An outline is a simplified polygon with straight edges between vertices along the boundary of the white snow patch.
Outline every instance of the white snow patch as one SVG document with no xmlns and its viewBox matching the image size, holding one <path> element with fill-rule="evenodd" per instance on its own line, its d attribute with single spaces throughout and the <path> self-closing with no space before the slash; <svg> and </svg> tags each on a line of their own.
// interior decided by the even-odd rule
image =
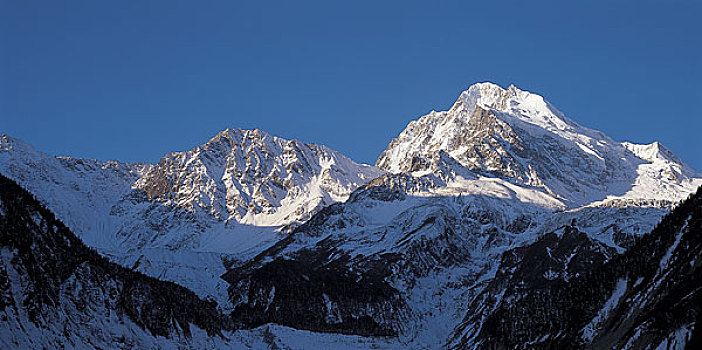
<svg viewBox="0 0 702 350">
<path fill-rule="evenodd" d="M 675 241 L 673 243 L 668 249 L 663 257 L 660 262 L 658 274 L 661 274 L 667 268 L 673 253 L 679 244 L 687 228 L 688 223 L 686 221 L 684 226 L 681 228 L 680 232 L 677 233 Z"/>
<path fill-rule="evenodd" d="M 686 326 L 676 330 L 672 333 L 656 347 L 656 350 L 681 350 L 685 349 L 686 345 L 690 339 L 693 329 L 692 325 Z"/>
<path fill-rule="evenodd" d="M 583 330 L 582 338 L 587 342 L 591 342 L 597 334 L 601 325 L 607 318 L 610 312 L 617 307 L 621 298 L 626 291 L 627 283 L 627 279 L 619 279 L 611 296 L 606 302 L 596 316 Z"/>
</svg>

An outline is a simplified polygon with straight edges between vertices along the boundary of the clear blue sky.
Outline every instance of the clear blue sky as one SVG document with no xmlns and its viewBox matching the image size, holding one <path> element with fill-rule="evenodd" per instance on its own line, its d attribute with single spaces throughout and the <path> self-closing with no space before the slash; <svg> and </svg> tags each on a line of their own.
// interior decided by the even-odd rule
<svg viewBox="0 0 702 350">
<path fill-rule="evenodd" d="M 128 161 L 156 161 L 166 152 L 190 149 L 225 128 L 259 128 L 278 136 L 329 145 L 358 161 L 372 163 L 408 122 L 431 110 L 448 109 L 460 92 L 474 82 L 491 81 L 504 86 L 511 84 L 542 95 L 580 124 L 601 130 L 616 139 L 647 143 L 658 139 L 698 170 L 702 172 L 702 112 L 702 1 L 651 1 L 561 2 L 517 1 L 406 2 L 190 1 L 0 1 L 0 132 L 24 139 L 38 149 L 53 154 Z"/>
</svg>

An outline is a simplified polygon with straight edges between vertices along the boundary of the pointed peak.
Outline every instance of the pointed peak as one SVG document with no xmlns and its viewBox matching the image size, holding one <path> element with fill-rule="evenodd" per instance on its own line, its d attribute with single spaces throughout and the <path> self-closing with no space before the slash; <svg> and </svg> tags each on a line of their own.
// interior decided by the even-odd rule
<svg viewBox="0 0 702 350">
<path fill-rule="evenodd" d="M 219 132 L 206 143 L 218 142 L 223 139 L 240 139 L 245 138 L 262 139 L 271 138 L 272 136 L 268 133 L 262 130 L 258 129 L 252 129 L 228 128 Z"/>
<path fill-rule="evenodd" d="M 638 157 L 647 161 L 652 162 L 659 160 L 667 161 L 682 165 L 686 164 L 674 154 L 666 147 L 658 141 L 655 141 L 649 144 L 638 144 L 627 142 L 622 143 L 624 146 Z"/>
<path fill-rule="evenodd" d="M 487 82 L 481 82 L 475 83 L 470 86 L 468 90 L 474 89 L 478 89 L 482 90 L 491 89 L 502 90 L 502 91 L 506 90 L 499 85 L 495 83 L 489 82 L 485 81 Z"/>
<path fill-rule="evenodd" d="M 524 94 L 525 95 L 532 95 L 541 97 L 541 96 L 522 89 L 511 83 L 505 88 L 496 83 L 488 82 L 478 82 L 480 83 L 475 83 L 469 86 L 467 90 L 463 91 L 461 95 L 471 94 L 492 95 L 506 95 L 515 96 Z"/>
<path fill-rule="evenodd" d="M 507 90 L 496 84 L 489 82 L 482 82 L 471 85 L 467 90 L 462 92 L 452 108 L 453 110 L 464 109 L 470 114 L 476 106 L 483 106 L 487 108 L 492 108 L 500 110 L 506 109 L 509 105 L 508 101 L 516 95 L 517 90 Z"/>
<path fill-rule="evenodd" d="M 509 91 L 496 84 L 489 82 L 481 82 L 470 85 L 467 90 L 463 91 L 460 99 L 464 99 L 466 97 L 471 96 L 475 97 L 478 96 L 503 95 Z"/>
<path fill-rule="evenodd" d="M 505 88 L 498 84 L 490 82 L 480 82 L 470 85 L 463 93 L 477 92 L 482 93 L 495 93 L 502 94 L 509 93 L 515 95 L 521 93 L 528 92 L 519 88 L 513 84 L 509 84 L 507 88 Z"/>
</svg>

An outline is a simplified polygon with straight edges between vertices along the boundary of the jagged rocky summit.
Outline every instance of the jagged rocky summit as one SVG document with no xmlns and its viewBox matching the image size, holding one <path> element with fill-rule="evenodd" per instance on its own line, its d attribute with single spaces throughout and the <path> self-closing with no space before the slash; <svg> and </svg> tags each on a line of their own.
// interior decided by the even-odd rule
<svg viewBox="0 0 702 350">
<path fill-rule="evenodd" d="M 698 174 L 658 142 L 648 145 L 639 145 L 614 141 L 601 132 L 580 126 L 538 95 L 520 90 L 512 85 L 507 90 L 491 83 L 478 83 L 465 90 L 448 111 L 432 112 L 410 123 L 379 157 L 375 166 L 393 173 L 404 172 L 415 175 L 453 173 L 456 167 L 467 168 L 474 173 L 506 178 L 519 185 L 536 188 L 556 198 L 569 208 L 573 208 L 599 201 L 616 199 L 647 200 L 653 199 L 678 201 L 700 184 Z"/>
</svg>

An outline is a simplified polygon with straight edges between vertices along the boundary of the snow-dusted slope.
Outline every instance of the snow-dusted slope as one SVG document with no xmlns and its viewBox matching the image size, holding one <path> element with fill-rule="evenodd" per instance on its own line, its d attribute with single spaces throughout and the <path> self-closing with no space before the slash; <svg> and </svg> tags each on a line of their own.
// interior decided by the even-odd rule
<svg viewBox="0 0 702 350">
<path fill-rule="evenodd" d="M 504 89 L 488 82 L 471 86 L 447 112 L 433 112 L 411 123 L 377 160 L 377 168 L 360 165 L 325 147 L 280 139 L 257 130 L 226 130 L 191 151 L 168 154 L 155 165 L 107 165 L 95 161 L 87 178 L 79 160 L 55 158 L 26 151 L 18 154 L 11 138 L 4 139 L 0 160 L 0 172 L 17 179 L 79 230 L 86 240 L 125 266 L 186 285 L 201 295 L 228 301 L 232 317 L 246 327 L 258 327 L 270 322 L 301 329 L 375 336 L 397 336 L 387 345 L 414 348 L 441 348 L 449 344 L 475 344 L 491 314 L 519 299 L 525 288 L 548 289 L 551 285 L 575 279 L 629 249 L 640 236 L 650 231 L 663 215 L 702 183 L 701 176 L 659 144 L 639 145 L 616 142 L 600 132 L 579 126 L 537 95 L 511 87 Z M 60 209 L 91 194 L 89 185 L 109 192 L 110 185 L 119 190 L 100 203 Z M 99 225 L 88 225 L 92 205 L 100 207 Z M 84 219 L 71 219 L 77 210 Z"/>
<path fill-rule="evenodd" d="M 372 347 L 382 349 L 391 348 L 400 349 L 391 339 L 365 339 L 361 337 L 314 333 L 269 325 L 250 330 L 237 330 L 229 318 L 218 312 L 214 303 L 199 299 L 191 292 L 180 286 L 150 278 L 110 262 L 87 247 L 49 211 L 44 208 L 26 191 L 0 174 L 0 288 L 0 347 L 4 349 L 46 349 L 50 348 L 73 349 L 113 348 L 168 349 L 267 349 L 271 348 L 302 349 L 318 346 L 323 348 L 348 349 Z"/>
<path fill-rule="evenodd" d="M 0 173 L 14 180 L 32 193 L 49 208 L 90 246 L 112 246 L 111 224 L 109 217 L 112 206 L 131 190 L 132 184 L 152 166 L 147 164 L 127 164 L 114 161 L 104 162 L 93 160 L 51 156 L 37 151 L 21 140 L 5 135 L 0 135 Z"/>
<path fill-rule="evenodd" d="M 627 249 L 637 237 L 650 231 L 673 204 L 691 193 L 702 182 L 699 175 L 667 151 L 619 143 L 601 133 L 578 125 L 538 96 L 511 87 L 506 90 L 492 84 L 476 84 L 463 94 L 448 112 L 434 112 L 411 123 L 378 159 L 377 166 L 390 172 L 355 191 L 346 202 L 327 207 L 296 229 L 296 233 L 227 275 L 234 309 L 249 312 L 261 304 L 272 305 L 255 316 L 260 320 L 271 320 L 292 326 L 331 330 L 335 326 L 329 320 L 361 315 L 369 317 L 376 325 L 395 331 L 401 343 L 412 348 L 438 348 L 449 342 L 452 329 L 462 323 L 478 334 L 486 317 L 509 295 L 529 277 L 537 284 L 573 279 Z M 379 298 L 355 302 L 334 294 L 334 284 L 323 283 L 290 267 L 305 261 L 306 271 L 329 270 L 353 274 L 360 281 L 383 276 Z M 263 281 L 256 276 L 280 269 L 306 283 L 304 309 L 316 314 L 314 326 L 301 321 L 308 315 L 298 315 L 293 311 L 277 312 L 288 296 L 286 283 L 273 279 Z M 393 302 L 398 295 L 402 303 Z"/>
<path fill-rule="evenodd" d="M 601 261 L 620 251 L 636 236 L 649 231 L 665 211 L 656 207 L 629 207 L 623 208 L 595 207 L 565 212 L 558 201 L 545 199 L 543 193 L 533 188 L 523 188 L 501 179 L 479 179 L 462 182 L 466 187 L 443 187 L 424 178 L 417 178 L 404 174 L 387 174 L 354 192 L 348 201 L 325 208 L 306 223 L 297 228 L 296 233 L 241 268 L 232 270 L 225 278 L 232 283 L 231 291 L 233 308 L 246 310 L 265 301 L 260 296 L 274 296 L 286 286 L 274 279 L 263 282 L 252 277 L 272 269 L 279 269 L 283 262 L 303 261 L 313 266 L 303 271 L 332 268 L 339 273 L 350 271 L 361 280 L 381 276 L 388 284 L 379 295 L 398 295 L 403 302 L 388 308 L 386 299 L 352 303 L 334 295 L 328 290 L 330 283 L 308 287 L 305 310 L 317 310 L 326 302 L 333 306 L 320 310 L 319 318 L 335 319 L 336 315 L 358 314 L 357 308 L 381 326 L 393 329 L 405 347 L 434 348 L 448 341 L 452 331 L 473 308 L 472 301 L 482 297 L 495 298 L 503 287 L 486 290 L 502 267 L 501 257 L 522 247 L 538 244 L 541 237 L 550 232 L 562 232 L 563 228 L 576 222 L 581 235 L 574 243 L 560 243 L 563 234 L 556 233 L 554 245 L 569 246 L 558 258 L 566 261 L 570 255 L 580 251 L 578 260 L 586 262 L 570 268 L 552 271 L 553 279 L 565 278 L 587 270 L 588 262 Z M 260 316 L 263 320 L 271 320 L 295 327 L 304 326 L 296 322 L 303 316 L 286 313 Z M 531 274 L 540 275 L 549 272 L 546 264 L 523 268 Z M 592 247 L 601 247 L 611 252 L 603 257 Z M 315 329 L 329 329 L 333 324 L 315 323 Z M 273 307 L 284 299 L 272 298 Z M 299 271 L 293 270 L 288 272 L 291 279 Z M 518 260 L 511 262 L 513 268 L 522 262 Z M 306 283 L 313 283 L 309 276 Z"/>
<path fill-rule="evenodd" d="M 571 208 L 606 199 L 655 199 L 678 201 L 702 183 L 701 176 L 657 143 L 647 146 L 616 142 L 602 133 L 579 125 L 567 117 L 540 96 L 511 86 L 506 90 L 490 82 L 471 85 L 448 111 L 433 112 L 410 123 L 397 139 L 393 140 L 377 161 L 377 166 L 391 172 L 410 172 L 419 175 L 437 171 L 441 158 L 450 157 L 460 165 L 483 174 L 492 174 L 507 178 L 520 185 L 536 187 L 558 199 Z"/>
<path fill-rule="evenodd" d="M 21 141 L 4 135 L 0 139 L 0 172 L 21 184 L 51 209 L 88 244 L 121 264 L 160 278 L 177 282 L 194 290 L 202 296 L 212 296 L 221 301 L 226 301 L 226 283 L 219 278 L 229 265 L 248 259 L 285 236 L 282 227 L 296 225 L 324 206 L 346 198 L 350 192 L 383 172 L 373 167 L 359 164 L 326 147 L 273 137 L 259 130 L 225 130 L 205 144 L 190 151 L 168 154 L 156 164 L 129 164 L 51 156 L 37 151 Z"/>
</svg>

